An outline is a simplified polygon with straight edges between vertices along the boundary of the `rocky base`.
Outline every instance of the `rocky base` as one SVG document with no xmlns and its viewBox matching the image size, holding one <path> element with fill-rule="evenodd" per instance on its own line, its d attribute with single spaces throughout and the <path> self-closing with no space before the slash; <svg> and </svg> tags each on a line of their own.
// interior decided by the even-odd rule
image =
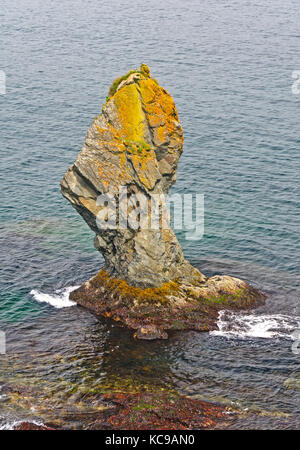
<svg viewBox="0 0 300 450">
<path fill-rule="evenodd" d="M 101 114 L 94 119 L 87 133 L 83 146 L 74 163 L 65 174 L 61 182 L 61 192 L 83 218 L 95 235 L 94 245 L 105 259 L 105 269 L 72 293 L 70 298 L 95 313 L 112 319 L 134 330 L 136 339 L 166 339 L 168 330 L 192 330 L 207 331 L 215 329 L 219 309 L 248 309 L 263 303 L 265 296 L 241 280 L 227 276 L 216 276 L 208 278 L 186 260 L 181 247 L 170 224 L 170 216 L 166 200 L 170 187 L 176 182 L 178 162 L 183 150 L 183 132 L 174 101 L 169 93 L 151 77 L 149 67 L 143 64 L 137 69 L 130 71 L 113 82 Z"/>
<path fill-rule="evenodd" d="M 70 299 L 89 309 L 98 315 L 107 317 L 129 328 L 135 330 L 134 337 L 138 339 L 164 339 L 168 338 L 167 331 L 174 330 L 186 330 L 209 331 L 217 329 L 218 312 L 223 309 L 234 310 L 247 310 L 258 306 L 264 303 L 266 296 L 242 280 L 228 276 L 215 276 L 193 284 L 187 283 L 177 279 L 166 283 L 157 288 L 149 288 L 143 289 L 131 286 L 125 281 L 112 277 L 102 269 L 98 274 L 70 294 Z"/>
</svg>

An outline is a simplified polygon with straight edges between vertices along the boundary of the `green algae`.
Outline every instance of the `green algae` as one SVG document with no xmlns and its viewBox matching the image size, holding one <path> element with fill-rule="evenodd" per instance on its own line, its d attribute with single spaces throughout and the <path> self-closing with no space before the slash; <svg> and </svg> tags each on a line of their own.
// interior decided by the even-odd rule
<svg viewBox="0 0 300 450">
<path fill-rule="evenodd" d="M 119 77 L 114 80 L 109 89 L 109 92 L 107 98 L 106 96 L 106 101 L 107 103 L 110 99 L 116 92 L 121 82 L 125 80 L 131 75 L 137 73 L 141 75 L 146 78 L 150 78 L 150 70 L 148 66 L 144 64 L 141 64 L 140 68 L 136 70 L 132 70 L 128 71 L 125 75 Z"/>
</svg>

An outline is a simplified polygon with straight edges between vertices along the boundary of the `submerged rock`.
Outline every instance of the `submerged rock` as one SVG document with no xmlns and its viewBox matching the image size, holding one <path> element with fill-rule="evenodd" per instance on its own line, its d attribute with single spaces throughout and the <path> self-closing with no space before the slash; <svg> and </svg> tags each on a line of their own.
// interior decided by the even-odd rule
<svg viewBox="0 0 300 450">
<path fill-rule="evenodd" d="M 134 337 L 138 339 L 150 340 L 161 339 L 166 339 L 168 338 L 168 334 L 156 326 L 152 324 L 153 325 L 146 325 L 142 326 L 134 333 Z"/>
<path fill-rule="evenodd" d="M 149 68 L 143 64 L 139 69 L 117 79 L 110 88 L 109 95 L 100 115 L 96 117 L 89 129 L 82 149 L 75 162 L 66 173 L 61 183 L 62 194 L 67 198 L 95 233 L 95 247 L 104 255 L 105 265 L 96 276 L 71 293 L 70 298 L 99 314 L 121 322 L 137 330 L 136 337 L 149 339 L 149 335 L 165 337 L 164 329 L 189 329 L 206 330 L 215 328 L 217 311 L 222 308 L 239 309 L 252 307 L 263 302 L 265 296 L 243 281 L 226 276 L 208 278 L 195 268 L 185 259 L 180 245 L 168 221 L 168 213 L 164 197 L 176 179 L 177 165 L 183 149 L 183 134 L 174 102 L 169 93 L 151 78 Z M 160 333 L 140 332 L 146 327 L 154 327 Z M 154 204 L 158 215 L 158 221 L 152 224 Z"/>
<path fill-rule="evenodd" d="M 176 393 L 164 393 L 158 392 L 152 393 L 142 392 L 133 394 L 123 393 L 114 393 L 104 395 L 104 399 L 110 404 L 114 404 L 114 409 L 109 416 L 104 417 L 100 417 L 90 424 L 88 429 L 101 430 L 101 429 L 120 430 L 184 430 L 207 429 L 227 429 L 233 427 L 239 418 L 238 412 L 229 407 L 224 406 L 190 398 Z"/>
<path fill-rule="evenodd" d="M 135 393 L 112 393 L 104 395 L 103 400 L 115 406 L 105 415 L 100 415 L 88 425 L 87 430 L 99 430 L 103 429 L 112 430 L 219 430 L 226 429 L 231 430 L 238 429 L 242 430 L 257 429 L 295 429 L 294 424 L 289 416 L 272 412 L 243 410 L 227 405 L 204 401 L 174 392 L 139 392 Z M 179 444 L 174 437 L 173 444 Z"/>
<path fill-rule="evenodd" d="M 284 387 L 288 389 L 300 390 L 300 378 L 287 378 L 284 383 Z"/>
</svg>

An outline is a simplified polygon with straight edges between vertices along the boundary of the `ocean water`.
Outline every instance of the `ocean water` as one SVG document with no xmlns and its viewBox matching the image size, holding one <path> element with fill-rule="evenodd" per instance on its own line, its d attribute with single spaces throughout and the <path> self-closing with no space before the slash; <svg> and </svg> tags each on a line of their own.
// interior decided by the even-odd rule
<svg viewBox="0 0 300 450">
<path fill-rule="evenodd" d="M 262 412 L 258 419 L 249 419 L 249 428 L 299 427 L 299 356 L 292 351 L 294 332 L 300 327 L 299 152 L 300 137 L 299 120 L 300 95 L 292 94 L 292 72 L 300 69 L 300 13 L 298 0 L 242 0 L 164 1 L 89 1 L 11 0 L 0 6 L 0 69 L 6 72 L 6 95 L 0 95 L 1 208 L 0 223 L 0 329 L 6 332 L 7 355 L 0 355 L 0 428 L 28 417 L 37 421 L 55 420 L 68 427 L 85 428 L 93 406 L 82 398 L 91 392 L 174 389 L 190 396 L 227 403 Z M 174 96 L 185 135 L 184 152 L 179 163 L 178 180 L 172 189 L 173 193 L 203 193 L 205 197 L 205 235 L 200 241 L 187 241 L 183 233 L 177 233 L 187 258 L 207 274 L 225 273 L 246 279 L 269 295 L 266 305 L 251 313 L 220 315 L 218 331 L 211 333 L 173 333 L 167 342 L 135 343 L 130 333 L 73 305 L 67 298 L 70 290 L 96 273 L 102 264 L 102 257 L 93 247 L 93 234 L 60 193 L 59 181 L 80 150 L 88 127 L 101 108 L 112 79 L 143 63 L 150 65 L 152 75 Z M 28 394 L 11 397 L 6 386 L 19 386 Z"/>
</svg>

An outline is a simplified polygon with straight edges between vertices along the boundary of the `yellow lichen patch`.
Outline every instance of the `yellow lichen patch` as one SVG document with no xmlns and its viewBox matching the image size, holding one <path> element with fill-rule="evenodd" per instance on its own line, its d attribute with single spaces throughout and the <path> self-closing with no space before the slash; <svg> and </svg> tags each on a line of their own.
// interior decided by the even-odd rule
<svg viewBox="0 0 300 450">
<path fill-rule="evenodd" d="M 123 179 L 128 179 L 130 177 L 129 170 L 127 166 L 127 160 L 125 152 L 120 155 L 120 167 L 121 175 Z"/>
<path fill-rule="evenodd" d="M 134 168 L 138 177 L 141 182 L 147 189 L 151 190 L 154 186 L 157 181 L 160 177 L 160 173 L 158 169 L 158 166 L 155 153 L 152 147 L 144 143 L 132 143 L 132 142 L 128 144 L 128 156 L 131 161 Z"/>
<path fill-rule="evenodd" d="M 120 138 L 120 131 L 114 127 L 108 122 L 107 123 L 107 127 L 105 128 L 101 127 L 97 125 L 96 128 L 101 140 L 105 140 L 103 141 L 114 139 L 119 140 Z"/>
<path fill-rule="evenodd" d="M 179 292 L 179 284 L 175 281 L 166 282 L 161 286 L 157 288 L 150 288 L 142 289 L 130 285 L 124 280 L 112 277 L 106 272 L 101 270 L 91 281 L 95 287 L 104 287 L 106 292 L 109 292 L 116 296 L 120 296 L 123 300 L 128 301 L 133 303 L 137 302 L 138 304 L 147 303 L 158 303 L 163 304 L 169 301 L 169 297 Z"/>
<path fill-rule="evenodd" d="M 109 151 L 116 152 L 125 152 L 125 147 L 121 138 L 121 135 L 120 130 L 118 130 L 110 124 L 108 122 L 108 126 L 107 128 L 103 128 L 98 126 L 96 127 L 100 138 L 99 144 L 101 144 L 105 143 L 105 145 Z"/>
<path fill-rule="evenodd" d="M 153 83 L 154 82 L 150 79 L 146 80 L 143 80 L 139 81 L 139 90 L 141 94 L 142 100 L 144 104 L 150 103 L 154 101 L 157 95 L 158 88 L 159 88 L 157 84 Z"/>
<path fill-rule="evenodd" d="M 149 190 L 153 189 L 157 181 L 161 177 L 154 150 L 147 143 L 149 133 L 147 123 L 153 130 L 156 145 L 162 145 L 172 141 L 172 148 L 182 145 L 182 135 L 175 130 L 178 117 L 174 102 L 170 95 L 154 81 L 150 77 L 150 69 L 143 64 L 139 70 L 142 78 L 133 83 L 124 85 L 113 94 L 113 100 L 117 110 L 120 128 L 116 129 L 109 122 L 106 128 L 97 127 L 101 142 L 105 142 L 108 151 L 115 153 L 125 153 L 126 157 L 120 157 L 120 169 L 116 171 L 115 179 L 122 182 L 129 176 L 130 167 L 126 158 L 130 160 L 141 183 Z M 104 185 L 108 185 L 112 169 L 103 166 L 102 161 L 99 165 L 99 173 L 103 181 Z"/>
<path fill-rule="evenodd" d="M 106 188 L 111 184 L 119 183 L 124 184 L 131 178 L 131 165 L 132 165 L 140 181 L 147 189 L 152 190 L 161 175 L 154 150 L 147 142 L 149 138 L 149 125 L 152 130 L 155 145 L 159 146 L 172 142 L 169 153 L 174 152 L 174 148 L 182 146 L 182 132 L 177 128 L 178 118 L 174 102 L 171 96 L 150 77 L 150 71 L 147 65 L 142 65 L 135 73 L 139 73 L 142 77 L 131 82 L 129 78 L 133 75 L 132 71 L 125 76 L 120 78 L 122 84 L 127 80 L 129 84 L 124 84 L 121 88 L 115 87 L 112 98 L 118 115 L 119 125 L 116 129 L 109 121 L 105 127 L 96 126 L 100 138 L 99 143 L 106 150 L 119 156 L 119 165 L 116 160 L 109 167 L 102 159 L 96 162 L 101 181 Z"/>
<path fill-rule="evenodd" d="M 145 104 L 147 111 L 149 108 L 149 112 L 153 107 L 155 112 L 162 112 L 166 116 L 172 116 L 178 119 L 177 112 L 174 101 L 170 95 L 161 87 L 151 79 L 147 79 L 145 80 L 140 80 L 138 84 L 142 99 Z"/>
<path fill-rule="evenodd" d="M 151 128 L 157 128 L 157 127 L 165 125 L 165 120 L 163 116 L 163 115 L 152 114 L 148 114 L 148 121 Z"/>
<path fill-rule="evenodd" d="M 142 99 L 144 111 L 145 111 L 147 119 L 151 128 L 154 128 L 154 134 L 156 139 L 157 145 L 162 145 L 170 139 L 177 141 L 178 145 L 182 145 L 183 139 L 181 131 L 176 132 L 176 126 L 179 122 L 177 111 L 173 99 L 167 92 L 151 79 L 147 79 L 145 80 L 140 80 L 138 84 L 138 88 Z"/>
<path fill-rule="evenodd" d="M 111 133 L 109 128 L 103 128 L 97 125 L 96 126 L 97 129 L 99 136 L 100 134 L 101 140 L 110 140 L 111 138 Z"/>
<path fill-rule="evenodd" d="M 163 89 L 161 89 L 160 96 L 160 100 L 162 107 L 164 111 L 167 116 L 172 116 L 177 119 L 178 119 L 177 109 L 176 108 L 173 98 Z"/>
<path fill-rule="evenodd" d="M 122 128 L 120 134 L 122 138 L 137 142 L 144 141 L 146 121 L 140 100 L 136 84 L 131 84 L 125 86 L 114 95 L 114 102 L 117 108 L 120 122 Z"/>
<path fill-rule="evenodd" d="M 162 126 L 157 129 L 157 137 L 161 143 L 163 143 L 167 140 L 168 132 L 167 128 L 166 126 Z"/>
<path fill-rule="evenodd" d="M 116 138 L 105 144 L 106 149 L 114 153 L 121 153 L 126 151 L 126 148 L 122 141 L 117 140 Z"/>
<path fill-rule="evenodd" d="M 111 184 L 116 185 L 122 185 L 127 183 L 131 181 L 130 171 L 126 163 L 126 156 L 125 152 L 115 155 L 117 159 L 116 160 L 116 164 L 112 164 L 111 162 L 102 160 L 95 160 L 94 163 L 98 172 L 101 182 L 107 189 Z"/>
</svg>

